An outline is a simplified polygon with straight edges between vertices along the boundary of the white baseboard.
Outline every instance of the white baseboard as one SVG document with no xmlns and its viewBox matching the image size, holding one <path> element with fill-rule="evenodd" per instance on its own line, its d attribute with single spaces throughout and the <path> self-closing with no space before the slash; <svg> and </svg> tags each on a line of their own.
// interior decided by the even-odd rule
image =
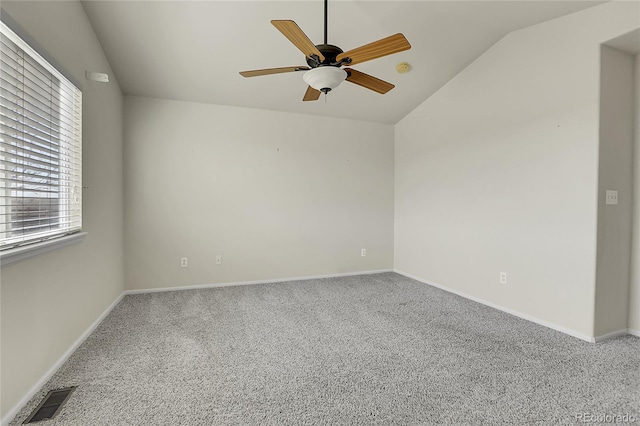
<svg viewBox="0 0 640 426">
<path fill-rule="evenodd" d="M 391 269 L 382 269 L 380 270 L 374 270 L 353 272 L 334 274 L 296 277 L 262 280 L 220 283 L 196 285 L 172 287 L 125 290 L 124 294 L 138 294 L 173 291 L 201 289 L 237 286 L 263 284 L 283 282 L 298 281 L 327 278 L 332 278 L 352 276 L 376 274 L 390 272 L 394 271 Z"/>
<path fill-rule="evenodd" d="M 124 297 L 124 291 L 116 299 L 85 331 L 67 350 L 48 371 L 44 373 L 38 381 L 32 386 L 15 406 L 9 410 L 0 423 L 3 426 L 7 426 L 15 417 L 19 412 L 29 401 L 46 383 L 77 349 Z"/>
<path fill-rule="evenodd" d="M 407 273 L 399 270 L 394 270 L 394 272 L 407 277 L 457 295 L 493 308 L 532 322 L 588 342 L 594 343 L 595 339 L 591 337 L 555 324 L 549 323 L 539 319 L 498 305 L 458 291 Z"/>
<path fill-rule="evenodd" d="M 638 337 L 640 337 L 640 330 L 631 329 L 627 329 L 628 334 Z"/>
<path fill-rule="evenodd" d="M 603 335 L 594 337 L 594 342 L 597 343 L 607 340 L 627 335 L 629 334 L 629 330 L 627 329 L 622 329 L 616 331 L 610 332 Z"/>
</svg>

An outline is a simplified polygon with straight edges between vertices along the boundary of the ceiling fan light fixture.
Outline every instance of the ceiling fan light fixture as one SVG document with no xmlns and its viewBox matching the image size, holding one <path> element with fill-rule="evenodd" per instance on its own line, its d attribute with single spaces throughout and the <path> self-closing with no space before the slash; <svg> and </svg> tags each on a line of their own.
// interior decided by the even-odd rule
<svg viewBox="0 0 640 426">
<path fill-rule="evenodd" d="M 347 78 L 347 72 L 340 68 L 333 66 L 323 66 L 315 68 L 308 71 L 304 74 L 303 79 L 309 86 L 326 94 L 327 93 L 338 86 L 343 81 Z"/>
</svg>

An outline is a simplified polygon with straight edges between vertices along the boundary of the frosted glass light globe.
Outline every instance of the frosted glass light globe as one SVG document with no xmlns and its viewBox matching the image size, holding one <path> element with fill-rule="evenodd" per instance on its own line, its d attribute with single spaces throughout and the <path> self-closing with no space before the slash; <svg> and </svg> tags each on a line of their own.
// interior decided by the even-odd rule
<svg viewBox="0 0 640 426">
<path fill-rule="evenodd" d="M 347 73 L 343 69 L 333 66 L 322 66 L 309 70 L 304 74 L 303 79 L 309 86 L 326 94 L 328 92 L 336 87 L 347 78 Z"/>
</svg>

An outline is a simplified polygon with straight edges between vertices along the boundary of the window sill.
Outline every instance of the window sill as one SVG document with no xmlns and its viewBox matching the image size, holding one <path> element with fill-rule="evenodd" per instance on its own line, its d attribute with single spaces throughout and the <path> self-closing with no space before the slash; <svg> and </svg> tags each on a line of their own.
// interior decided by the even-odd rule
<svg viewBox="0 0 640 426">
<path fill-rule="evenodd" d="M 0 267 L 15 263 L 53 250 L 77 243 L 82 242 L 88 232 L 80 232 L 71 235 L 21 247 L 7 250 L 0 253 Z"/>
</svg>

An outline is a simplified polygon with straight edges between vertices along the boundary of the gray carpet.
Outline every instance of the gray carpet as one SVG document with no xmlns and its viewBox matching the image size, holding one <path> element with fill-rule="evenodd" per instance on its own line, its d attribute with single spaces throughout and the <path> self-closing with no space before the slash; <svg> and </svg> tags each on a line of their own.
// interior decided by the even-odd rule
<svg viewBox="0 0 640 426">
<path fill-rule="evenodd" d="M 14 420 L 13 426 L 22 421 L 49 389 L 75 385 L 79 386 L 59 416 L 41 425 L 112 425 L 413 424 L 576 424 L 576 413 L 633 415 L 640 422 L 640 338 L 625 337 L 598 344 L 584 342 L 390 272 L 376 275 L 126 296 L 106 319 Z"/>
</svg>

